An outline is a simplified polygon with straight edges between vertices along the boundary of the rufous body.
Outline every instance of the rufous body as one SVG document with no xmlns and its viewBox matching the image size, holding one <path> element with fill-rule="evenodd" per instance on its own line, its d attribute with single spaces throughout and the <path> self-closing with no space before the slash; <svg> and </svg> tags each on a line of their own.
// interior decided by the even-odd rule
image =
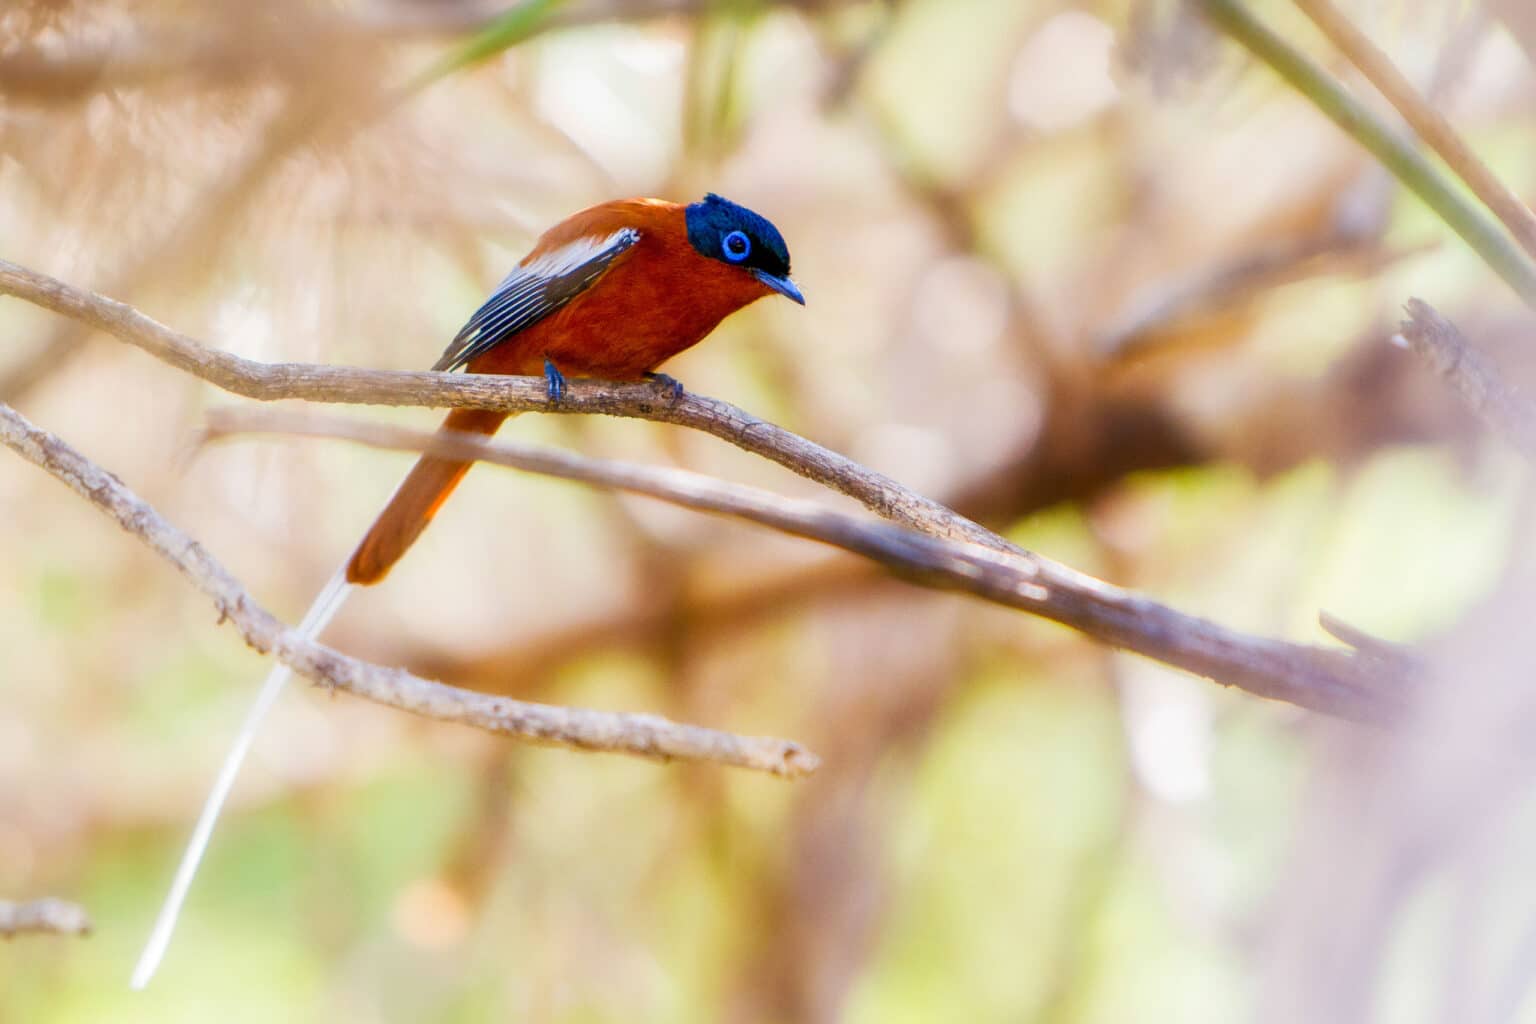
<svg viewBox="0 0 1536 1024">
<path fill-rule="evenodd" d="M 637 380 L 707 336 L 725 317 L 773 291 L 757 279 L 698 253 L 688 241 L 683 204 L 647 199 L 628 199 L 603 203 L 576 214 L 547 231 L 520 264 L 526 266 L 553 251 L 584 238 L 607 237 L 628 227 L 639 231 L 639 242 L 620 255 L 600 278 L 571 303 L 468 363 L 470 372 L 518 375 L 542 375 L 546 357 L 564 374 L 617 381 Z"/>
<path fill-rule="evenodd" d="M 639 236 L 571 301 L 464 363 L 467 372 L 514 375 L 539 375 L 551 365 L 562 375 L 625 381 L 641 380 L 668 359 L 702 341 L 727 315 L 779 289 L 741 268 L 703 254 L 690 239 L 686 205 L 652 199 L 627 199 L 603 203 L 575 214 L 546 232 L 518 267 L 527 268 L 589 240 L 605 239 L 630 230 Z M 379 581 L 420 534 L 469 468 L 469 464 L 428 456 L 421 459 L 359 545 L 346 570 L 349 582 L 368 584 Z M 487 434 L 495 433 L 508 414 L 475 410 L 454 410 L 447 418 L 442 429 Z"/>
<path fill-rule="evenodd" d="M 789 275 L 789 253 L 777 228 L 759 215 L 715 194 L 687 206 L 650 199 L 618 200 L 584 210 L 549 230 L 456 335 L 433 369 L 520 375 L 544 373 L 552 401 L 563 395 L 566 374 L 627 381 L 642 378 L 672 356 L 699 342 L 728 314 L 773 291 L 803 304 L 804 298 Z M 317 639 L 355 584 L 378 583 L 420 534 L 468 469 L 468 463 L 426 456 L 419 460 L 338 575 L 321 591 L 297 628 L 299 637 Z M 143 988 L 157 969 L 218 816 L 261 721 L 290 676 L 288 666 L 279 663 L 268 676 L 210 794 L 133 977 L 133 988 Z M 505 413 L 459 410 L 449 415 L 443 429 L 490 434 L 506 419 Z"/>
</svg>

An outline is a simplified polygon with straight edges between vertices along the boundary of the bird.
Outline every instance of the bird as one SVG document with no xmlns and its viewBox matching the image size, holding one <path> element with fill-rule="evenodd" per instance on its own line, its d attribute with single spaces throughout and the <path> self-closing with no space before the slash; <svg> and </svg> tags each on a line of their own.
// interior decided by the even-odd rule
<svg viewBox="0 0 1536 1024">
<path fill-rule="evenodd" d="M 543 376 L 551 403 L 564 399 L 568 376 L 623 382 L 651 380 L 678 397 L 683 385 L 657 369 L 670 358 L 702 341 L 728 316 L 759 299 L 777 294 L 804 306 L 805 298 L 790 274 L 790 255 L 781 233 L 765 216 L 710 192 L 700 201 L 684 204 L 653 198 L 614 199 L 579 211 L 549 228 L 456 334 L 432 369 L 436 371 Z M 305 640 L 316 639 L 356 587 L 380 583 L 426 528 L 470 468 L 471 463 L 426 454 L 411 469 L 345 563 L 315 599 L 296 630 Z M 143 989 L 158 969 L 215 824 L 262 721 L 292 673 L 280 663 L 271 670 L 222 765 L 131 980 L 132 988 Z M 493 435 L 510 414 L 491 410 L 458 409 L 447 414 L 442 431 Z"/>
</svg>

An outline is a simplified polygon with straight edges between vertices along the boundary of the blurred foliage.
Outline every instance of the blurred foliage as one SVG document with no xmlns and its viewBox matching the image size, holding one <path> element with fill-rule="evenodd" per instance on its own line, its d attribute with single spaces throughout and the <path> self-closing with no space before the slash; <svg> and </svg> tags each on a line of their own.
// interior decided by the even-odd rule
<svg viewBox="0 0 1536 1024">
<path fill-rule="evenodd" d="M 1172 1 L 865 0 L 461 3 L 455 0 L 176 4 L 27 0 L 0 9 L 0 255 L 124 299 L 174 327 L 250 357 L 423 367 L 544 225 L 615 194 L 728 195 L 770 215 L 788 238 L 810 305 L 755 305 L 668 368 L 694 390 L 727 398 L 872 465 L 1075 567 L 1248 631 L 1317 641 L 1319 608 L 1395 641 L 1434 640 L 1499 592 L 1528 548 L 1529 472 L 1387 338 L 1408 294 L 1440 305 L 1526 380 L 1529 314 L 1439 221 L 1299 98 Z M 1274 990 L 1300 892 L 1318 810 L 1382 750 L 1379 739 L 1092 647 L 1062 628 L 903 585 L 809 545 L 630 499 L 479 469 L 388 584 L 355 600 L 327 638 L 345 651 L 489 691 L 795 737 L 827 759 L 807 783 L 521 747 L 324 694 L 290 693 L 257 746 L 159 979 L 134 998 L 125 983 L 206 786 L 264 666 L 177 577 L 50 479 L 0 459 L 0 896 L 59 895 L 84 902 L 98 925 L 91 939 L 30 939 L 0 946 L 0 1020 L 708 1021 L 1221 1021 L 1287 1018 Z M 0 303 L 0 395 L 82 448 L 199 538 L 272 609 L 295 618 L 404 470 L 401 457 L 307 442 L 189 446 L 205 409 L 231 398 L 15 302 Z M 1515 17 L 1467 32 L 1464 5 L 1399 0 L 1346 5 L 1413 78 L 1444 81 L 1436 100 L 1518 193 L 1532 188 L 1532 45 Z M 1408 872 L 1382 957 L 1378 1021 L 1431 1019 L 1460 882 Z M 522 417 L 517 436 L 814 494 L 808 484 L 708 439 L 641 423 Z M 1469 975 L 1491 979 L 1520 946 L 1530 893 L 1516 884 Z M 1516 879 L 1536 844 L 1536 814 L 1517 798 L 1485 878 Z M 1286 39 L 1356 86 L 1286 3 L 1253 6 Z M 426 424 L 430 413 L 380 410 L 368 414 Z"/>
</svg>

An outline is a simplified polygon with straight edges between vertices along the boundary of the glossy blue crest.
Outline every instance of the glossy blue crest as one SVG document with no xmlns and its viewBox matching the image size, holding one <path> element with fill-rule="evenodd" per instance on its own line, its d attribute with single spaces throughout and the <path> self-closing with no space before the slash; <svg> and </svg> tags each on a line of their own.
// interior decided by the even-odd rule
<svg viewBox="0 0 1536 1024">
<path fill-rule="evenodd" d="M 776 279 L 787 279 L 790 271 L 790 257 L 782 235 L 772 223 L 760 215 L 711 192 L 701 201 L 686 207 L 686 221 L 689 240 L 694 249 L 702 255 L 738 266 L 757 269 Z M 744 252 L 732 238 L 739 234 L 747 244 Z"/>
</svg>

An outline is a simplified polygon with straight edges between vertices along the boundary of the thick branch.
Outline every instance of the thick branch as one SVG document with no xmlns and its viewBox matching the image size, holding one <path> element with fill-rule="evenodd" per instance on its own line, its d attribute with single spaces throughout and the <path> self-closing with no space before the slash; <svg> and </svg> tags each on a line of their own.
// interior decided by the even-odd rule
<svg viewBox="0 0 1536 1024">
<path fill-rule="evenodd" d="M 476 408 L 515 411 L 579 412 L 647 419 L 699 429 L 859 500 L 879 514 L 933 535 L 952 537 L 1018 553 L 1021 549 L 934 501 L 910 491 L 896 481 L 729 404 L 689 393 L 674 401 L 670 389 L 647 384 L 613 385 L 573 379 L 559 404 L 549 401 L 543 379 L 375 370 L 305 364 L 266 364 L 218 351 L 161 324 L 125 304 L 77 288 L 0 259 L 0 294 L 10 294 L 90 325 L 232 393 L 264 401 L 292 399 L 342 403 Z"/>
<path fill-rule="evenodd" d="M 213 350 L 158 323 L 130 307 L 0 260 L 0 294 L 11 294 L 95 326 L 228 391 L 263 400 L 292 399 L 351 403 L 599 413 L 673 423 L 704 431 L 859 500 L 879 515 L 933 537 L 964 541 L 996 551 L 1031 580 L 1027 589 L 1011 597 L 1029 610 L 1073 627 L 1100 641 L 1263 696 L 1351 717 L 1378 718 L 1398 702 L 1382 693 L 1379 679 L 1347 652 L 1248 636 L 1163 606 L 1026 551 L 950 509 L 840 455 L 724 402 L 689 394 L 674 400 L 669 388 L 573 380 L 560 403 L 549 401 L 543 379 L 367 370 L 299 364 L 264 364 Z"/>
<path fill-rule="evenodd" d="M 11 408 L 0 403 L 0 442 L 70 486 L 175 566 L 213 601 L 222 618 L 231 620 L 250 646 L 281 661 L 312 681 L 430 718 L 465 724 L 535 742 L 582 749 L 618 752 L 654 759 L 711 761 L 791 777 L 805 775 L 818 765 L 817 757 L 792 742 L 770 738 L 748 737 L 674 723 L 655 715 L 602 712 L 520 702 L 463 690 L 355 659 L 303 639 L 251 599 L 242 586 L 196 542 L 160 517 L 156 511 L 116 479 L 56 437 L 30 423 Z"/>
<path fill-rule="evenodd" d="M 913 582 L 938 589 L 957 590 L 1077 628 L 1099 639 L 1267 696 L 1349 716 L 1378 717 L 1391 710 L 1375 679 L 1351 654 L 1239 635 L 1032 556 L 1023 557 L 965 542 L 938 538 L 826 507 L 686 471 L 591 458 L 545 448 L 462 435 L 432 433 L 325 417 L 220 409 L 209 416 L 211 436 L 253 431 L 343 438 L 376 447 L 408 450 L 493 463 L 562 478 L 639 493 L 698 510 L 738 518 L 856 553 Z"/>
<path fill-rule="evenodd" d="M 1424 301 L 1412 297 L 1406 307 L 1409 317 L 1401 326 L 1401 336 L 1415 353 L 1434 371 L 1447 380 L 1475 414 L 1531 458 L 1536 460 L 1536 408 L 1527 397 L 1505 383 L 1493 362 L 1466 339 L 1457 327 Z"/>
<path fill-rule="evenodd" d="M 49 898 L 23 902 L 0 901 L 0 937 L 8 938 L 27 933 L 45 933 L 69 935 L 87 935 L 92 929 L 92 923 L 86 911 L 79 905 L 58 899 Z"/>
</svg>

